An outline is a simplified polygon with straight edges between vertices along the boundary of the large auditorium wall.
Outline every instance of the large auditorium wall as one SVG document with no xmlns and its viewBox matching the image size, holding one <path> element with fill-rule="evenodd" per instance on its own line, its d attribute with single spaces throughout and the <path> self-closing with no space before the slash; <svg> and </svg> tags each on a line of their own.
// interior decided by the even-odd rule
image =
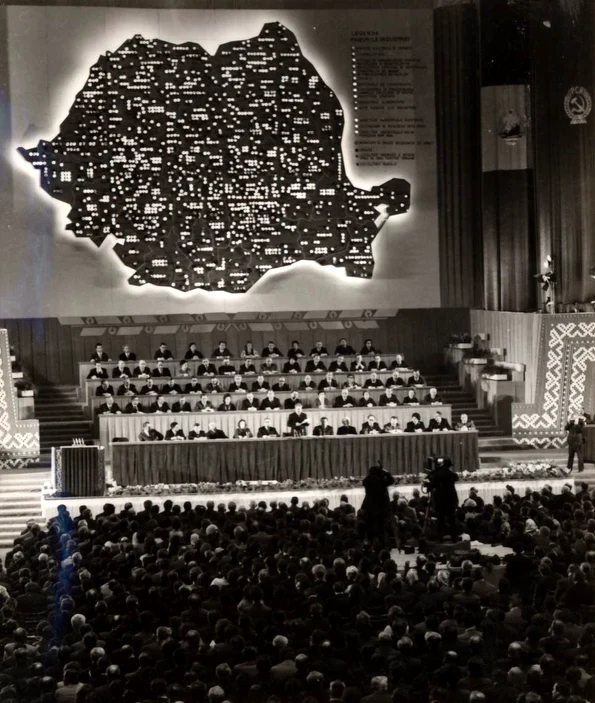
<svg viewBox="0 0 595 703">
<path fill-rule="evenodd" d="M 292 340 L 297 338 L 307 353 L 318 339 L 333 349 L 341 337 L 346 337 L 354 347 L 361 346 L 368 336 L 385 353 L 401 351 L 408 361 L 426 373 L 438 371 L 441 367 L 443 350 L 452 331 L 469 331 L 469 310 L 455 308 L 402 310 L 390 317 L 375 317 L 376 313 L 356 315 L 357 311 L 341 313 L 281 313 L 229 316 L 223 313 L 209 315 L 200 323 L 188 316 L 170 316 L 166 319 L 149 316 L 97 318 L 62 320 L 56 318 L 34 319 L 0 319 L 0 328 L 7 328 L 10 341 L 27 375 L 32 377 L 37 385 L 78 383 L 78 362 L 89 360 L 96 343 L 100 342 L 115 359 L 125 343 L 140 356 L 151 358 L 161 341 L 165 341 L 176 356 L 183 356 L 190 342 L 196 342 L 205 354 L 210 354 L 220 339 L 226 340 L 235 354 L 239 353 L 246 341 L 251 340 L 258 349 L 273 338 L 284 352 L 288 349 Z"/>
<path fill-rule="evenodd" d="M 0 225 L 0 276 L 3 292 L 0 313 L 3 317 L 25 318 L 146 313 L 270 311 L 276 310 L 434 307 L 441 303 L 437 221 L 432 9 L 430 0 L 402 0 L 399 10 L 148 10 L 96 7 L 10 6 L 0 8 L 0 22 L 6 61 L 0 60 L 0 85 L 9 86 L 2 102 L 0 200 L 3 221 Z M 131 285 L 143 281 L 146 258 L 135 262 L 128 236 L 117 240 L 109 227 L 86 231 L 80 220 L 85 205 L 62 202 L 40 188 L 40 172 L 17 152 L 17 148 L 34 149 L 40 140 L 55 140 L 75 101 L 100 57 L 138 35 L 179 46 L 191 41 L 213 55 L 220 45 L 257 38 L 267 23 L 279 23 L 290 32 L 315 76 L 330 89 L 331 102 L 343 110 L 344 129 L 337 120 L 327 139 L 334 139 L 343 179 L 334 196 L 374 210 L 371 278 L 347 277 L 340 256 L 335 267 L 305 260 L 268 271 L 245 293 L 194 289 L 188 293 L 160 285 Z M 386 192 L 401 188 L 401 179 L 411 185 L 410 200 L 385 205 Z M 155 262 L 170 237 L 180 237 L 181 225 L 164 227 L 152 256 Z M 73 139 L 107 138 L 100 123 L 92 135 L 86 123 Z M 296 119 L 284 139 L 285 149 L 302 129 Z M 317 159 L 315 148 L 296 167 L 302 170 Z M 253 223 L 251 242 L 255 246 L 264 218 Z M 329 200 L 326 218 L 335 218 L 339 200 Z M 204 241 L 205 231 L 202 223 L 192 237 Z M 300 217 L 314 224 L 314 214 L 301 211 Z M 244 256 L 245 236 L 239 246 L 234 255 Z M 220 109 L 225 110 L 226 94 L 218 94 Z M 194 267 L 181 262 L 180 276 Z M 129 172 L 126 177 L 139 178 L 139 189 L 147 180 Z M 390 209 L 408 212 L 384 218 Z M 110 97 L 100 118 L 107 121 Z M 313 113 L 321 107 L 311 95 Z M 241 265 L 236 273 L 239 278 L 247 272 Z M 314 176 L 323 177 L 322 169 L 315 169 Z M 65 174 L 62 186 L 70 188 Z M 319 179 L 314 187 L 325 188 Z"/>
</svg>

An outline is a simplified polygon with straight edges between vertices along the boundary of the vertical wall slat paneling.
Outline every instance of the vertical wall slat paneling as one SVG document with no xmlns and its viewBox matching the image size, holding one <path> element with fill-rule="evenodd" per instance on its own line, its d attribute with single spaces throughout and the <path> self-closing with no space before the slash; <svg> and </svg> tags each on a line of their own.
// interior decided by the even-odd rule
<svg viewBox="0 0 595 703">
<path fill-rule="evenodd" d="M 539 340 L 543 316 L 535 313 L 498 312 L 478 310 L 471 310 L 470 314 L 471 326 L 471 334 L 488 333 L 491 347 L 503 347 L 506 351 L 506 360 L 517 363 L 522 363 L 526 366 L 525 383 L 525 402 L 530 403 L 534 402 L 537 373 L 537 364 L 539 352 Z"/>
<path fill-rule="evenodd" d="M 240 330 L 232 325 L 225 332 L 214 328 L 211 334 L 192 334 L 179 329 L 176 334 L 168 335 L 147 334 L 144 329 L 140 334 L 132 336 L 120 336 L 106 332 L 101 336 L 81 336 L 82 326 L 63 325 L 55 318 L 15 320 L 0 320 L 0 327 L 8 328 L 10 343 L 14 346 L 26 372 L 38 385 L 53 384 L 74 384 L 78 382 L 78 361 L 88 361 L 96 343 L 100 341 L 112 358 L 116 358 L 124 344 L 128 343 L 140 358 L 152 359 L 160 342 L 164 340 L 177 358 L 182 358 L 190 342 L 195 341 L 204 354 L 210 354 L 220 339 L 225 340 L 235 354 L 239 354 L 246 341 L 251 340 L 259 350 L 272 338 L 285 353 L 294 339 L 298 339 L 307 354 L 318 338 L 332 351 L 340 338 L 345 337 L 357 350 L 369 336 L 384 353 L 401 351 L 411 364 L 427 372 L 435 372 L 441 368 L 444 347 L 453 332 L 465 332 L 470 330 L 469 310 L 463 309 L 436 309 L 401 310 L 395 317 L 378 320 L 376 329 L 359 329 L 354 319 L 349 329 L 325 330 L 318 326 L 297 332 L 286 329 L 283 323 L 271 332 L 252 332 L 248 329 Z"/>
</svg>

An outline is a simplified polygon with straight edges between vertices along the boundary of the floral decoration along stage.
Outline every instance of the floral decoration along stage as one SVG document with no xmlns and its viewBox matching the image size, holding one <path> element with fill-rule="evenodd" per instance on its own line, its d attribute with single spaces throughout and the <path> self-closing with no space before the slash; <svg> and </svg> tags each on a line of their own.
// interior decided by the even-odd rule
<svg viewBox="0 0 595 703">
<path fill-rule="evenodd" d="M 134 485 L 122 487 L 114 483 L 108 484 L 107 496 L 172 495 L 237 493 L 246 493 L 296 491 L 302 492 L 310 490 L 317 491 L 358 488 L 362 486 L 362 477 L 335 477 L 331 479 L 313 479 L 276 481 L 272 480 L 227 482 L 228 483 L 208 482 L 172 484 Z M 482 482 L 549 479 L 562 478 L 566 476 L 565 472 L 555 465 L 545 462 L 519 462 L 510 464 L 506 467 L 472 472 L 468 471 L 457 472 L 462 482 L 472 484 Z M 395 482 L 394 486 L 419 486 L 422 478 L 417 474 L 403 474 L 394 476 Z"/>
</svg>

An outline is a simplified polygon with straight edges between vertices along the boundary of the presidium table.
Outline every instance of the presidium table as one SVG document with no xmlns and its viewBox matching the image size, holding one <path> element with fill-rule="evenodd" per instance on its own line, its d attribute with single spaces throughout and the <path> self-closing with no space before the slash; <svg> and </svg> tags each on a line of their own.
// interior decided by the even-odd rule
<svg viewBox="0 0 595 703">
<path fill-rule="evenodd" d="M 119 485 L 151 485 L 163 483 L 235 482 L 241 480 L 298 480 L 356 476 L 364 476 L 370 466 L 379 461 L 393 474 L 422 473 L 427 457 L 434 455 L 449 457 L 453 460 L 455 471 L 479 469 L 478 440 L 477 432 L 454 432 L 337 436 L 270 439 L 255 439 L 137 442 L 112 443 L 112 475 Z"/>
</svg>

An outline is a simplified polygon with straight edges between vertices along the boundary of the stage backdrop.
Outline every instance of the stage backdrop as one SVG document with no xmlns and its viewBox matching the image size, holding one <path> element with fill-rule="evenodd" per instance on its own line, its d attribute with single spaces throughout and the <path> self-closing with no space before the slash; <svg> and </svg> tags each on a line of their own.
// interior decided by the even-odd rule
<svg viewBox="0 0 595 703">
<path fill-rule="evenodd" d="M 33 317 L 185 312 L 384 308 L 430 307 L 440 305 L 437 224 L 432 15 L 431 4 L 413 0 L 399 10 L 307 10 L 132 10 L 112 8 L 2 7 L 5 58 L 1 83 L 10 85 L 3 104 L 11 107 L 0 121 L 2 156 L 0 203 L 2 210 L 0 275 L 3 290 L 2 313 L 5 317 Z M 363 257 L 338 260 L 338 267 L 303 260 L 247 280 L 248 293 L 199 290 L 190 268 L 180 263 L 175 286 L 137 285 L 151 278 L 138 262 L 125 225 L 119 232 L 120 239 L 102 229 L 93 240 L 66 230 L 69 212 L 75 219 L 71 229 L 82 235 L 80 200 L 76 208 L 51 196 L 40 187 L 39 161 L 29 164 L 16 148 L 35 149 L 40 140 L 52 141 L 64 130 L 64 120 L 73 118 L 72 105 L 102 55 L 117 51 L 126 40 L 138 55 L 147 51 L 147 39 L 170 43 L 170 49 L 190 41 L 213 56 L 221 44 L 255 39 L 270 22 L 272 35 L 293 37 L 314 75 L 343 113 L 334 123 L 337 159 L 348 201 L 359 203 L 378 232 L 372 244 L 374 265 Z M 289 168 L 304 169 L 319 177 L 314 148 Z M 213 278 L 216 288 L 229 288 L 229 282 L 247 276 L 245 265 L 237 265 L 237 279 L 224 272 Z M 67 189 L 69 179 L 53 173 L 50 159 L 44 178 Z M 258 246 L 260 214 L 252 224 L 250 246 L 257 254 Z M 347 277 L 340 264 L 366 273 L 370 278 Z M 75 139 L 90 139 L 85 127 Z M 315 218 L 311 213 L 297 212 L 296 218 Z M 300 113 L 292 126 L 299 135 Z M 223 111 L 226 95 L 216 95 Z M 180 183 L 180 174 L 172 172 L 172 182 Z M 184 279 L 193 292 L 183 294 Z M 97 224 L 87 207 L 88 223 Z M 220 234 L 212 226 L 214 245 Z M 264 256 L 275 256 L 280 252 L 262 251 Z M 338 202 L 327 203 L 330 209 L 341 206 Z M 170 254 L 166 238 L 162 237 L 164 248 Z M 168 275 L 176 272 L 169 261 Z M 371 221 L 371 207 L 378 218 Z M 376 229 L 362 236 L 372 238 Z"/>
</svg>

